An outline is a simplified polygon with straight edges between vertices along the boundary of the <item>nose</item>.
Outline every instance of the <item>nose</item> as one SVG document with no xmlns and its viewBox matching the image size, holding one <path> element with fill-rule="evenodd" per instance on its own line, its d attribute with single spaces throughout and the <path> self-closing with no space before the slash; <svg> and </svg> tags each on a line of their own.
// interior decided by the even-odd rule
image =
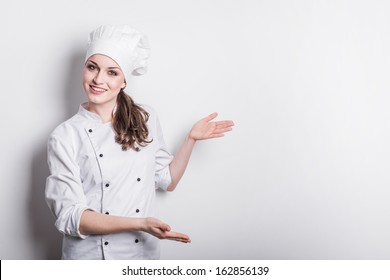
<svg viewBox="0 0 390 280">
<path fill-rule="evenodd" d="M 93 82 L 96 84 L 102 84 L 104 82 L 104 78 L 103 73 L 102 73 L 99 71 L 97 71 L 95 77 L 94 75 Z"/>
</svg>

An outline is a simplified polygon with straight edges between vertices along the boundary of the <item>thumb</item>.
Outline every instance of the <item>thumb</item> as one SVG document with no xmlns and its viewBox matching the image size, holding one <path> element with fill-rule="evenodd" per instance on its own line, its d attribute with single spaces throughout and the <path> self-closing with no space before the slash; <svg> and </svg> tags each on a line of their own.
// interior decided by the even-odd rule
<svg viewBox="0 0 390 280">
<path fill-rule="evenodd" d="M 162 223 L 161 228 L 160 226 L 161 230 L 166 231 L 170 231 L 171 229 L 169 225 L 165 223 Z"/>
<path fill-rule="evenodd" d="M 219 115 L 217 114 L 219 113 L 215 112 L 211 114 L 205 118 L 206 121 L 210 121 L 214 119 Z"/>
</svg>

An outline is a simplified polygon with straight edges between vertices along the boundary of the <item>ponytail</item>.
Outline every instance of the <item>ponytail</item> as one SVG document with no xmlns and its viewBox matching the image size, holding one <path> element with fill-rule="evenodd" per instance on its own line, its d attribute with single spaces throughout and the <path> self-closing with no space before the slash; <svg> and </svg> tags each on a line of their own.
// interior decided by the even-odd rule
<svg viewBox="0 0 390 280">
<path fill-rule="evenodd" d="M 147 122 L 149 118 L 149 113 L 144 110 L 143 108 L 136 104 L 134 102 L 130 96 L 128 95 L 121 89 L 121 90 L 117 97 L 117 107 L 113 117 L 112 125 L 115 132 L 115 141 L 122 146 L 122 150 L 125 151 L 131 148 L 136 151 L 140 151 L 138 146 L 144 147 L 153 141 L 153 139 L 149 141 L 148 139 L 149 131 L 147 126 Z"/>
</svg>

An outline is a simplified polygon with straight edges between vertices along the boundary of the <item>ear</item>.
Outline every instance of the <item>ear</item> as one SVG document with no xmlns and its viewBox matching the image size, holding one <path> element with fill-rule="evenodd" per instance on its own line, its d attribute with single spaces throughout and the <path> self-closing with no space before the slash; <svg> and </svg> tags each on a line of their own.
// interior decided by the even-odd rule
<svg viewBox="0 0 390 280">
<path fill-rule="evenodd" d="M 126 86 L 126 80 L 124 80 L 123 85 L 122 83 L 121 89 L 124 90 Z"/>
</svg>

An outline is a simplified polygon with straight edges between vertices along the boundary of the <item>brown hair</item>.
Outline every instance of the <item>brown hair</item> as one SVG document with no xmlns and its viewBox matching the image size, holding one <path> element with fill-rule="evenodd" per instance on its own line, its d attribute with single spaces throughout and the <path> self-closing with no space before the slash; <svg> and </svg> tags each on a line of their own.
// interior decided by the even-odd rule
<svg viewBox="0 0 390 280">
<path fill-rule="evenodd" d="M 147 126 L 147 122 L 149 118 L 149 113 L 144 110 L 143 108 L 136 104 L 134 102 L 130 96 L 128 95 L 121 88 L 121 90 L 117 97 L 117 107 L 113 117 L 112 125 L 114 129 L 115 133 L 115 141 L 122 146 L 122 150 L 125 151 L 131 148 L 136 151 L 140 151 L 138 146 L 144 147 L 153 141 L 154 139 L 148 140 L 149 131 Z"/>
</svg>

